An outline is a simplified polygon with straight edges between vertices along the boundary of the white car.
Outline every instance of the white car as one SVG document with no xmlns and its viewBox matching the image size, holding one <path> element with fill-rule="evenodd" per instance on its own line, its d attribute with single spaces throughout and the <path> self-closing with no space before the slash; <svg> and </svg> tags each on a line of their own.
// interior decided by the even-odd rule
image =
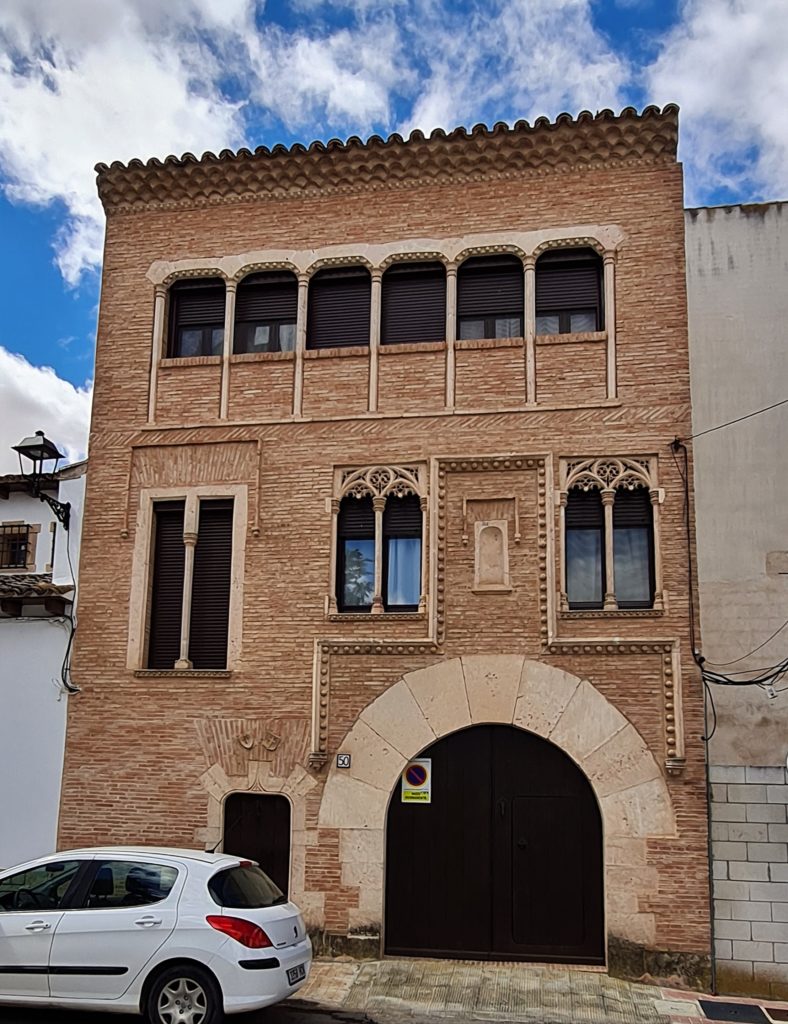
<svg viewBox="0 0 788 1024">
<path fill-rule="evenodd" d="M 151 1024 L 215 1024 L 223 1014 L 263 1008 L 284 999 L 304 985 L 311 966 L 311 944 L 299 911 L 254 862 L 229 855 L 186 850 L 133 847 L 108 847 L 63 852 L 0 872 L 0 1005 L 40 1006 L 146 1014 Z"/>
</svg>

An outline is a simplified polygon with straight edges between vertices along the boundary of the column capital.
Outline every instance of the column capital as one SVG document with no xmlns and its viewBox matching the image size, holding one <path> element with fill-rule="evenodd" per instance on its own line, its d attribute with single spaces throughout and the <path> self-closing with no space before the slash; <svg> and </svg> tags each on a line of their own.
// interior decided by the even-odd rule
<svg viewBox="0 0 788 1024">
<path fill-rule="evenodd" d="M 614 504 L 615 496 L 615 489 L 609 488 L 601 489 L 601 497 L 603 506 L 611 506 Z"/>
<path fill-rule="evenodd" d="M 445 267 L 446 275 L 449 276 L 457 276 L 458 264 L 454 261 L 446 263 Z"/>
<path fill-rule="evenodd" d="M 559 507 L 566 507 L 568 502 L 568 491 L 560 491 L 559 494 Z"/>
<path fill-rule="evenodd" d="M 378 512 L 382 513 L 385 509 L 386 501 L 386 497 L 380 496 L 374 496 L 372 500 L 373 508 L 374 512 Z"/>
<path fill-rule="evenodd" d="M 370 270 L 371 279 L 373 284 L 381 282 L 384 271 L 381 267 L 375 267 Z"/>
<path fill-rule="evenodd" d="M 603 256 L 603 260 L 606 265 L 614 264 L 616 261 L 616 254 L 615 250 L 605 250 Z"/>
<path fill-rule="evenodd" d="M 534 254 L 529 254 L 524 257 L 523 261 L 524 271 L 527 272 L 531 271 L 535 271 L 535 269 L 537 258 Z"/>
<path fill-rule="evenodd" d="M 298 284 L 299 288 L 302 287 L 306 288 L 308 286 L 311 275 L 306 272 L 299 272 L 297 275 Z"/>
<path fill-rule="evenodd" d="M 198 535 L 196 532 L 184 532 L 183 537 L 183 541 L 185 546 L 190 547 L 196 546 Z"/>
<path fill-rule="evenodd" d="M 333 515 L 338 515 L 339 511 L 340 511 L 341 499 L 332 496 L 331 501 L 331 511 Z"/>
<path fill-rule="evenodd" d="M 660 504 L 661 492 L 659 488 L 650 488 L 648 492 L 651 504 L 656 505 Z"/>
<path fill-rule="evenodd" d="M 238 285 L 238 281 L 231 279 L 227 279 L 225 282 L 226 293 L 235 293 L 237 289 Z"/>
</svg>

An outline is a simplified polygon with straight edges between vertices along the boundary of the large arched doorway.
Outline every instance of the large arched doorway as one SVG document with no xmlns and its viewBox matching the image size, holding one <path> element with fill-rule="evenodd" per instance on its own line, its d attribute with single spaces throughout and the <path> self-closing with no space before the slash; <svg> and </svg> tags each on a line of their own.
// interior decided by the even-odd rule
<svg viewBox="0 0 788 1024">
<path fill-rule="evenodd" d="M 402 803 L 399 782 L 389 804 L 386 839 L 386 870 L 385 947 L 388 954 L 604 964 L 602 826 L 597 800 L 585 775 L 560 748 L 536 735 L 508 725 L 484 724 L 450 734 L 431 745 L 419 756 L 431 759 L 431 803 Z"/>
</svg>

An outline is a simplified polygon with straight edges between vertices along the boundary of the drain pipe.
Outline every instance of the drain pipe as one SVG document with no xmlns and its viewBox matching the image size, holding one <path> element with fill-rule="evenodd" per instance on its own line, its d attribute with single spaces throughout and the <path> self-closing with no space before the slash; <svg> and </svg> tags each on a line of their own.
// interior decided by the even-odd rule
<svg viewBox="0 0 788 1024">
<path fill-rule="evenodd" d="M 707 837 L 707 846 L 710 922 L 710 955 L 711 977 L 711 993 L 717 996 L 717 966 L 715 932 L 714 878 L 713 871 L 714 860 L 713 855 L 712 828 L 712 793 L 710 775 L 709 750 L 711 737 L 709 733 L 708 710 L 708 685 L 701 675 L 701 684 L 703 688 L 703 705 L 704 733 L 703 737 L 706 796 Z"/>
</svg>

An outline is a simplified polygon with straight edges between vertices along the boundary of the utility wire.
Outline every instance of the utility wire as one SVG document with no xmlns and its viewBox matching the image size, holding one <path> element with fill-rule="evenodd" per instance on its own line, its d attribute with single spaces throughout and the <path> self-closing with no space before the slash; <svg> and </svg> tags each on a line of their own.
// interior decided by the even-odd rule
<svg viewBox="0 0 788 1024">
<path fill-rule="evenodd" d="M 691 435 L 685 439 L 690 440 L 743 421 L 783 405 L 788 404 L 788 397 L 778 402 L 766 407 L 726 422 Z"/>
<path fill-rule="evenodd" d="M 738 663 L 748 658 L 759 651 L 774 639 L 788 624 L 788 618 L 773 634 L 757 647 L 748 653 L 732 661 L 725 663 L 720 663 L 709 662 L 707 663 L 716 668 L 724 668 Z"/>
</svg>

